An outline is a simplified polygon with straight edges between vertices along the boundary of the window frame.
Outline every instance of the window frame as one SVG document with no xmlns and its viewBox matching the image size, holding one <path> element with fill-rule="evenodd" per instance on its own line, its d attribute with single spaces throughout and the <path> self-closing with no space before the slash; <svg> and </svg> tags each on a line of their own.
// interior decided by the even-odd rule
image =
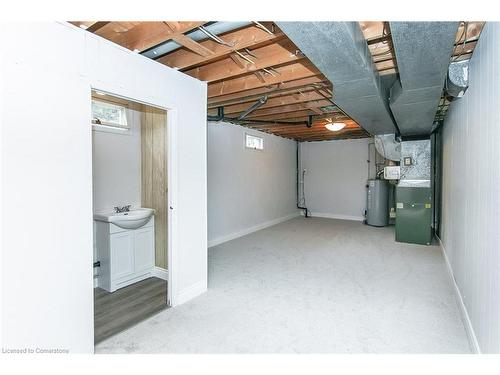
<svg viewBox="0 0 500 375">
<path fill-rule="evenodd" d="M 118 124 L 114 122 L 102 121 L 96 122 L 93 110 L 91 107 L 91 122 L 94 130 L 98 130 L 114 132 L 128 132 L 131 130 L 131 126 L 129 116 L 129 107 L 125 104 L 119 103 L 115 103 L 107 100 L 103 100 L 96 98 L 92 98 L 91 105 L 95 102 L 100 103 L 113 107 L 118 107 L 124 113 L 121 115 L 125 120 L 126 124 Z"/>
<path fill-rule="evenodd" d="M 260 151 L 260 152 L 264 151 L 264 138 L 249 133 L 245 133 L 244 143 L 245 149 L 249 150 Z M 250 148 L 247 144 L 247 139 L 250 137 L 255 139 L 259 139 L 262 146 L 261 148 L 251 147 Z"/>
</svg>

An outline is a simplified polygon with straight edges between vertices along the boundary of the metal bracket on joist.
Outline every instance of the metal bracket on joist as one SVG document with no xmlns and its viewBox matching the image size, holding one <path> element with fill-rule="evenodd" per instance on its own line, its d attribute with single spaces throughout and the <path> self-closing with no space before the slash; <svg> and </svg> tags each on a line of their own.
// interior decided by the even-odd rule
<svg viewBox="0 0 500 375">
<path fill-rule="evenodd" d="M 306 123 L 307 128 L 312 128 L 313 120 L 313 115 L 308 115 L 308 119 L 307 124 Z"/>
</svg>

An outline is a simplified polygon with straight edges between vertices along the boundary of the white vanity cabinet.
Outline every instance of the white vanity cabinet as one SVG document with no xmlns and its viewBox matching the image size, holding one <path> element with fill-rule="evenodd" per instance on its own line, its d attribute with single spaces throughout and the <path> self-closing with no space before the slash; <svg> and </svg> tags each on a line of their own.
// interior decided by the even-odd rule
<svg viewBox="0 0 500 375">
<path fill-rule="evenodd" d="M 97 259 L 100 263 L 98 275 L 98 286 L 103 289 L 111 292 L 131 284 L 152 276 L 155 263 L 155 250 L 154 215 L 146 224 L 136 229 L 123 229 L 114 224 L 100 221 L 95 221 L 96 227 L 96 237 Z"/>
</svg>

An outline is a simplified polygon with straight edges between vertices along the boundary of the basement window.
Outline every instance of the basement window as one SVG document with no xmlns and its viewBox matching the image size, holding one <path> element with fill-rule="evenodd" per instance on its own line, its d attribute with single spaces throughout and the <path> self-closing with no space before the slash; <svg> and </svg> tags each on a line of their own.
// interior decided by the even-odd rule
<svg viewBox="0 0 500 375">
<path fill-rule="evenodd" d="M 264 146 L 263 142 L 263 138 L 255 136 L 249 134 L 245 134 L 245 147 L 250 149 L 259 150 L 263 150 Z"/>
<path fill-rule="evenodd" d="M 126 107 L 122 105 L 107 102 L 98 100 L 92 100 L 92 124 L 94 125 L 108 127 L 118 129 L 129 129 L 126 113 Z"/>
</svg>

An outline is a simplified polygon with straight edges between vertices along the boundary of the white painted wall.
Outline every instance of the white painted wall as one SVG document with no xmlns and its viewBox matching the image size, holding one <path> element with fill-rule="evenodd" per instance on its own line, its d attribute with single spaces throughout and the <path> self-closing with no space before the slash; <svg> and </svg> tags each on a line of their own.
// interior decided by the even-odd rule
<svg viewBox="0 0 500 375">
<path fill-rule="evenodd" d="M 174 304 L 183 302 L 203 292 L 207 284 L 206 117 L 206 84 L 66 23 L 38 22 L 19 25 L 0 24 L 0 34 L 4 43 L 1 58 L 1 154 L 2 196 L 2 347 L 7 348 L 61 348 L 76 352 L 93 352 L 92 201 L 92 154 L 90 100 L 92 87 L 124 97 L 168 108 L 169 133 L 174 145 L 169 150 L 171 160 L 175 160 L 169 174 L 177 172 L 177 177 L 171 186 L 169 204 L 174 208 L 169 214 L 174 250 L 170 275 L 173 291 L 170 297 Z"/>
<path fill-rule="evenodd" d="M 301 153 L 302 169 L 306 168 L 305 181 L 306 206 L 314 216 L 354 220 L 363 220 L 363 216 L 366 206 L 366 187 L 368 170 L 367 160 L 369 139 L 358 139 L 354 140 L 341 140 L 317 142 L 306 142 L 301 144 Z"/>
<path fill-rule="evenodd" d="M 212 246 L 290 218 L 298 214 L 296 207 L 296 145 L 294 141 L 231 124 L 209 122 L 208 127 L 208 223 L 209 245 Z M 260 151 L 245 148 L 245 133 L 264 138 L 264 150 Z"/>
<path fill-rule="evenodd" d="M 483 352 L 500 353 L 500 232 L 498 228 L 498 220 L 500 209 L 500 77 L 498 70 L 500 63 L 500 23 L 487 22 L 471 60 L 469 89 L 463 98 L 452 103 L 443 129 L 443 174 L 441 238 L 459 290 L 468 314 L 480 348 Z"/>
<path fill-rule="evenodd" d="M 97 126 L 93 127 L 92 136 L 92 163 L 93 183 L 92 187 L 93 205 L 93 212 L 110 211 L 116 206 L 122 206 L 130 204 L 136 207 L 142 206 L 141 201 L 141 112 L 134 109 L 127 109 L 127 119 L 130 130 L 110 130 Z M 93 262 L 97 261 L 97 254 L 95 230 L 95 221 L 93 228 L 94 236 Z M 97 287 L 97 277 L 98 271 L 97 267 L 94 271 L 95 286 Z"/>
<path fill-rule="evenodd" d="M 130 130 L 126 131 L 121 130 L 112 132 L 98 129 L 100 127 L 95 127 L 92 133 L 93 149 L 93 208 L 94 212 L 112 209 L 116 206 L 122 206 L 130 204 L 137 207 L 141 206 L 141 112 L 133 109 L 128 109 L 127 114 Z"/>
</svg>

